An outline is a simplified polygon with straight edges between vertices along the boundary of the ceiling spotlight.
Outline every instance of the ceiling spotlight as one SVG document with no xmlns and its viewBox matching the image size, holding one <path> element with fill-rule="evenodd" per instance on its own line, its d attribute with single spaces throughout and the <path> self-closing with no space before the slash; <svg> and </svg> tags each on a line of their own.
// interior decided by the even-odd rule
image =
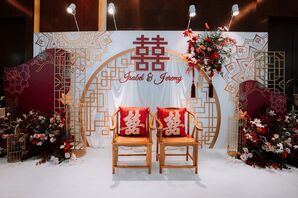
<svg viewBox="0 0 298 198">
<path fill-rule="evenodd" d="M 195 5 L 190 5 L 189 8 L 189 17 L 194 17 L 196 14 L 196 10 Z"/>
<path fill-rule="evenodd" d="M 115 13 L 115 7 L 114 3 L 109 3 L 108 8 L 108 12 L 110 15 L 114 15 Z"/>
<path fill-rule="evenodd" d="M 238 15 L 239 15 L 240 11 L 239 13 L 239 8 L 238 4 L 234 4 L 232 7 L 232 14 L 230 19 L 229 24 L 227 28 L 227 31 L 229 31 L 234 17 Z"/>
<path fill-rule="evenodd" d="M 187 28 L 188 30 L 190 26 L 191 18 L 193 18 L 196 14 L 196 10 L 195 5 L 190 5 L 189 8 L 189 18 Z"/>
<path fill-rule="evenodd" d="M 78 31 L 80 31 L 79 28 L 79 27 L 76 17 L 76 5 L 73 3 L 72 3 L 66 8 L 68 9 L 66 9 L 68 13 L 73 15 L 76 26 Z"/>
<path fill-rule="evenodd" d="M 108 12 L 111 16 L 112 15 L 115 28 L 116 32 L 117 31 L 117 27 L 115 17 L 115 10 L 116 12 L 114 3 L 109 3 L 108 8 Z"/>
<path fill-rule="evenodd" d="M 238 4 L 234 4 L 232 7 L 232 16 L 236 16 L 239 15 L 239 8 Z"/>
<path fill-rule="evenodd" d="M 72 15 L 76 14 L 76 5 L 73 3 L 72 3 L 66 8 L 68 9 L 66 9 L 69 14 L 74 14 Z"/>
</svg>

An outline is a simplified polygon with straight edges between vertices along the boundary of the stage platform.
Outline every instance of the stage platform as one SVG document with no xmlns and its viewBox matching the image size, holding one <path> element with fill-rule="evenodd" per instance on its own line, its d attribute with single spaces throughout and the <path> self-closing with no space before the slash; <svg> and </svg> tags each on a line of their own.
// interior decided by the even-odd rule
<svg viewBox="0 0 298 198">
<path fill-rule="evenodd" d="M 47 163 L 40 165 L 35 165 L 38 160 L 29 160 L 18 163 L 7 163 L 5 158 L 0 159 L 0 198 L 69 198 L 91 198 L 95 197 L 104 198 L 182 198 L 190 198 L 194 197 L 207 198 L 259 198 L 263 197 L 278 198 L 283 197 L 292 198 L 296 198 L 298 193 L 297 182 L 298 184 L 298 169 L 294 168 L 287 170 L 278 170 L 254 168 L 244 164 L 240 161 L 227 156 L 226 150 L 215 149 L 211 150 L 200 150 L 199 155 L 199 174 L 195 175 L 193 170 L 187 169 L 173 169 L 169 170 L 165 169 L 163 174 L 159 174 L 158 169 L 158 163 L 154 161 L 153 166 L 152 174 L 148 175 L 146 169 L 121 169 L 117 170 L 114 176 L 111 172 L 111 146 L 103 148 L 91 148 L 87 149 L 87 154 L 83 157 L 69 162 L 65 162 L 58 165 Z"/>
</svg>

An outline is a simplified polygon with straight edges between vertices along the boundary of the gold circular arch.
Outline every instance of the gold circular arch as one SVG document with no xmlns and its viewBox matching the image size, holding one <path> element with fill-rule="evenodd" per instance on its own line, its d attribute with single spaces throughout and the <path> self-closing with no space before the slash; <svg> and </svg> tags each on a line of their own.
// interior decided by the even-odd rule
<svg viewBox="0 0 298 198">
<path fill-rule="evenodd" d="M 207 117 L 208 126 L 201 126 L 205 129 L 205 134 L 202 141 L 210 147 L 208 148 L 213 148 L 217 140 L 220 128 L 221 122 L 221 109 L 216 90 L 214 88 L 213 94 L 213 98 L 208 98 L 207 105 L 201 105 L 205 107 L 203 108 L 210 107 L 211 103 L 215 105 L 215 108 L 211 107 L 212 111 L 216 111 L 216 118 L 215 117 Z M 90 77 L 86 84 L 82 93 L 81 100 L 81 104 L 86 104 L 89 99 L 93 100 L 95 98 L 87 98 L 87 94 L 94 79 L 97 79 L 97 75 L 105 69 L 108 65 L 110 63 L 118 58 L 123 56 L 123 55 L 135 52 L 135 48 L 131 48 L 121 52 L 113 56 L 100 65 L 93 73 Z M 87 108 L 89 105 L 82 105 L 79 110 L 81 123 L 82 123 L 81 132 L 83 139 L 84 143 L 89 146 L 86 136 L 94 131 L 89 129 L 87 134 L 87 124 L 84 120 L 83 108 Z M 186 62 L 182 55 L 176 51 L 166 49 L 166 53 L 173 55 L 180 58 L 181 62 Z M 205 84 L 209 84 L 211 82 L 208 76 L 205 72 L 201 71 L 199 72 L 205 81 Z M 199 112 L 195 111 L 199 119 L 200 119 Z M 216 124 L 215 122 L 214 124 L 213 119 L 216 119 Z M 196 91 L 198 94 L 198 85 Z M 198 97 L 194 100 L 198 101 Z M 193 104 L 193 99 L 191 99 L 191 100 Z M 197 108 L 196 106 L 192 108 Z M 108 127 L 107 125 L 103 127 Z M 109 112 L 110 114 L 113 112 Z M 212 119 L 210 122 L 210 118 Z"/>
</svg>

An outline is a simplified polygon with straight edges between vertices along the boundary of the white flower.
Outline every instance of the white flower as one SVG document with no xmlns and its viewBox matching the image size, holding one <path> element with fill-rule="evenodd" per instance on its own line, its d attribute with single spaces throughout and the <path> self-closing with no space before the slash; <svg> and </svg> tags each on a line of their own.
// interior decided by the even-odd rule
<svg viewBox="0 0 298 198">
<path fill-rule="evenodd" d="M 274 134 L 274 138 L 277 139 L 279 138 L 279 135 L 278 134 Z"/>
<path fill-rule="evenodd" d="M 284 141 L 286 142 L 284 143 L 291 144 L 292 139 L 290 137 Z"/>
<path fill-rule="evenodd" d="M 59 158 L 55 157 L 56 156 L 51 156 L 50 161 L 55 164 L 59 164 Z"/>
<path fill-rule="evenodd" d="M 61 116 L 60 115 L 56 115 L 56 120 L 59 121 L 61 120 Z"/>
<path fill-rule="evenodd" d="M 193 63 L 197 63 L 197 62 L 196 58 L 191 58 L 191 60 Z"/>
<path fill-rule="evenodd" d="M 8 112 L 6 115 L 8 117 L 12 114 Z"/>
<path fill-rule="evenodd" d="M 65 146 L 66 145 L 60 145 L 60 149 L 63 149 Z"/>
<path fill-rule="evenodd" d="M 252 121 L 249 122 L 260 128 L 264 128 L 265 126 L 261 124 L 261 120 L 256 118 Z"/>
<path fill-rule="evenodd" d="M 52 137 L 51 139 L 50 137 L 50 142 L 52 142 L 52 143 L 56 141 L 56 138 Z"/>
<path fill-rule="evenodd" d="M 267 113 L 271 116 L 275 116 L 276 115 L 274 111 L 272 110 L 271 110 Z"/>
<path fill-rule="evenodd" d="M 27 118 L 27 115 L 25 114 L 22 115 L 24 116 L 22 117 Z"/>
<path fill-rule="evenodd" d="M 68 159 L 71 157 L 70 153 L 65 153 L 65 158 Z"/>
<path fill-rule="evenodd" d="M 243 151 L 246 153 L 248 153 L 248 148 L 243 148 Z"/>
<path fill-rule="evenodd" d="M 262 144 L 262 149 L 266 151 L 267 152 L 275 152 L 275 150 L 274 146 L 273 146 L 268 142 L 266 142 L 263 146 Z"/>
<path fill-rule="evenodd" d="M 270 116 L 275 116 L 276 115 L 274 111 L 272 110 L 271 110 L 268 112 Z"/>
<path fill-rule="evenodd" d="M 39 116 L 38 119 L 41 120 L 45 119 L 45 117 L 43 116 Z"/>
<path fill-rule="evenodd" d="M 298 145 L 295 145 L 293 146 L 295 150 L 296 149 L 298 148 Z"/>
<path fill-rule="evenodd" d="M 277 146 L 276 153 L 282 153 L 284 149 L 283 146 L 283 144 L 282 143 L 278 143 Z"/>
<path fill-rule="evenodd" d="M 253 154 L 251 153 L 244 152 L 246 153 L 243 153 L 240 157 L 241 160 L 245 162 L 245 160 L 246 162 L 248 158 L 252 158 L 253 156 Z"/>
<path fill-rule="evenodd" d="M 64 124 L 62 123 L 60 123 L 59 126 L 61 128 L 63 128 Z"/>
<path fill-rule="evenodd" d="M 289 154 L 291 153 L 291 150 L 288 148 L 283 149 Z"/>
<path fill-rule="evenodd" d="M 50 123 L 54 123 L 55 122 L 55 118 L 51 117 L 53 118 L 50 118 Z"/>
<path fill-rule="evenodd" d="M 19 118 L 17 118 L 16 122 L 17 120 L 17 123 L 19 123 L 23 120 Z"/>
<path fill-rule="evenodd" d="M 43 143 L 44 142 L 40 141 L 37 143 L 37 146 L 41 146 Z"/>
<path fill-rule="evenodd" d="M 31 115 L 35 114 L 34 113 L 34 111 L 32 110 L 28 113 Z"/>
<path fill-rule="evenodd" d="M 205 58 L 204 60 L 204 64 L 207 65 L 208 63 L 208 59 Z"/>
<path fill-rule="evenodd" d="M 285 116 L 285 122 L 289 123 L 290 121 L 290 117 L 289 116 Z"/>
<path fill-rule="evenodd" d="M 249 157 L 245 154 L 242 154 L 240 157 L 241 160 L 245 162 L 248 158 Z"/>
</svg>

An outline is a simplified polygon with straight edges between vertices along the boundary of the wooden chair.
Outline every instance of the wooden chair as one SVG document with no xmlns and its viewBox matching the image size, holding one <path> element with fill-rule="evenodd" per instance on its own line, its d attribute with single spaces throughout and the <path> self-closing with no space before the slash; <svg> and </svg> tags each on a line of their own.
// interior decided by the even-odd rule
<svg viewBox="0 0 298 198">
<path fill-rule="evenodd" d="M 186 128 L 187 136 L 183 137 L 167 137 L 162 134 L 165 128 L 159 118 L 158 111 L 156 114 L 156 121 L 159 126 L 161 126 L 157 128 L 157 134 L 156 157 L 156 161 L 160 160 L 159 161 L 159 170 L 161 174 L 163 168 L 195 168 L 195 175 L 198 171 L 198 146 L 202 147 L 202 128 L 199 127 L 198 124 L 196 115 L 187 110 L 186 111 L 187 117 Z M 190 157 L 194 163 L 191 165 L 166 165 L 165 162 L 166 156 L 186 156 L 186 162 Z M 167 154 L 165 151 L 167 146 L 182 147 L 186 147 L 186 154 Z M 190 134 L 190 124 L 191 116 L 193 119 L 193 128 L 191 136 Z M 192 156 L 189 152 L 189 146 L 193 147 L 193 153 Z M 179 108 L 165 108 L 171 110 L 179 110 Z M 199 132 L 201 132 L 200 139 L 199 138 Z"/>
<path fill-rule="evenodd" d="M 112 127 L 109 129 L 113 131 L 112 150 L 112 173 L 115 174 L 115 168 L 148 168 L 148 173 L 151 174 L 152 160 L 152 130 L 154 129 L 153 122 L 155 117 L 153 113 L 149 111 L 148 110 L 146 125 L 148 137 L 123 136 L 119 135 L 120 128 L 119 117 L 122 119 L 119 114 L 120 114 L 118 109 L 112 116 Z M 118 165 L 118 157 L 121 156 L 146 156 L 146 165 Z M 120 146 L 127 147 L 146 147 L 146 153 L 140 154 L 119 154 L 119 148 Z"/>
</svg>

